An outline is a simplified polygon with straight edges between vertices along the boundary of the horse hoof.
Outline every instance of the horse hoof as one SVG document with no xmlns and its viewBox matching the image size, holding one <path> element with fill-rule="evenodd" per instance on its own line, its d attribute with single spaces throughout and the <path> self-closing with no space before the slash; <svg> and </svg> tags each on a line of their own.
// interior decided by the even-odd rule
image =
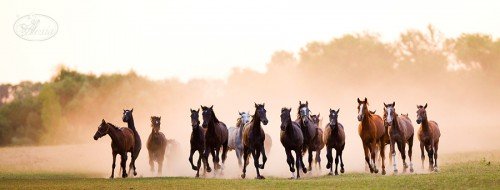
<svg viewBox="0 0 500 190">
<path fill-rule="evenodd" d="M 382 175 L 385 175 L 386 173 L 385 169 L 384 171 L 383 169 L 381 172 Z"/>
<path fill-rule="evenodd" d="M 264 169 L 264 165 L 262 164 L 260 164 L 259 167 L 260 169 Z"/>
<path fill-rule="evenodd" d="M 339 176 L 338 172 L 335 172 L 336 177 L 338 174 Z"/>
<path fill-rule="evenodd" d="M 198 167 L 196 166 L 192 166 L 193 171 L 194 170 L 198 170 Z"/>
<path fill-rule="evenodd" d="M 134 176 L 137 176 L 137 172 L 134 170 L 134 174 L 133 172 Z"/>
<path fill-rule="evenodd" d="M 295 172 L 295 168 L 291 168 L 290 170 L 292 173 Z"/>
<path fill-rule="evenodd" d="M 377 173 L 379 172 L 378 169 L 374 169 L 374 173 L 378 174 Z"/>
<path fill-rule="evenodd" d="M 307 173 L 307 169 L 305 168 L 301 169 L 303 170 L 303 173 Z"/>
<path fill-rule="evenodd" d="M 435 167 L 434 170 L 434 172 L 438 172 L 439 171 L 437 167 Z"/>
<path fill-rule="evenodd" d="M 110 176 L 109 179 L 114 179 L 114 176 Z"/>
<path fill-rule="evenodd" d="M 398 173 L 398 170 L 394 170 L 393 173 L 396 174 Z"/>
<path fill-rule="evenodd" d="M 197 174 L 196 173 L 195 178 L 199 178 L 199 174 Z"/>
<path fill-rule="evenodd" d="M 326 166 L 327 169 L 330 169 L 331 167 L 331 163 L 328 163 Z"/>
<path fill-rule="evenodd" d="M 241 174 L 242 179 L 245 179 L 246 174 L 245 176 L 245 174 Z"/>
<path fill-rule="evenodd" d="M 129 176 L 126 174 L 122 174 L 122 178 L 127 178 Z"/>
<path fill-rule="evenodd" d="M 206 172 L 210 173 L 212 170 L 210 167 L 207 167 Z"/>
<path fill-rule="evenodd" d="M 413 173 L 414 171 L 413 167 L 411 168 L 410 169 L 410 173 Z"/>
<path fill-rule="evenodd" d="M 345 172 L 344 168 L 341 168 L 340 172 L 343 173 Z"/>
<path fill-rule="evenodd" d="M 265 179 L 265 177 L 261 175 L 259 176 L 258 176 L 254 179 Z"/>
<path fill-rule="evenodd" d="M 329 172 L 328 175 L 332 176 L 334 174 L 331 172 Z"/>
</svg>

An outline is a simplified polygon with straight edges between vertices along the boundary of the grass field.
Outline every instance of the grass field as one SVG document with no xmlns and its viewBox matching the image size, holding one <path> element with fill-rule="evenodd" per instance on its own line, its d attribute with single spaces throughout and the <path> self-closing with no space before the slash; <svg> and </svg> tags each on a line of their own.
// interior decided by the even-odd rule
<svg viewBox="0 0 500 190">
<path fill-rule="evenodd" d="M 473 188 L 484 189 L 500 189 L 500 162 L 496 161 L 476 160 L 463 162 L 451 163 L 443 165 L 438 173 L 422 174 L 416 174 L 390 175 L 384 176 L 365 173 L 350 173 L 339 176 L 326 176 L 296 180 L 277 178 L 269 178 L 265 180 L 260 180 L 248 179 L 244 180 L 238 179 L 198 179 L 182 177 L 142 178 L 116 179 L 112 180 L 99 178 L 92 178 L 86 175 L 57 173 L 0 173 L 0 188 L 3 189 L 335 189 L 339 188 L 354 189 L 469 189 Z"/>
</svg>

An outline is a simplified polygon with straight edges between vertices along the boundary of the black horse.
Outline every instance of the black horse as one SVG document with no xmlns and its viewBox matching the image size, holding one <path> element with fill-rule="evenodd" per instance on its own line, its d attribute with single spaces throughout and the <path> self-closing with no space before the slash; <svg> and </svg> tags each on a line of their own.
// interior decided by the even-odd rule
<svg viewBox="0 0 500 190">
<path fill-rule="evenodd" d="M 207 164 L 207 160 L 204 156 L 205 142 L 205 129 L 204 129 L 200 126 L 199 115 L 199 109 L 197 110 L 190 109 L 191 115 L 191 119 L 192 131 L 190 139 L 190 147 L 191 145 L 190 152 L 189 161 L 191 165 L 192 169 L 197 171 L 196 176 L 197 177 L 199 177 L 199 171 L 201 166 L 201 162 L 203 159 L 203 163 L 206 168 Z M 196 167 L 193 163 L 193 154 L 197 151 L 198 151 L 199 156 Z M 205 171 L 209 171 L 210 172 L 207 168 Z"/>
<path fill-rule="evenodd" d="M 204 156 L 206 160 L 211 152 L 213 158 L 214 166 L 214 170 L 223 169 L 219 163 L 219 153 L 222 146 L 222 167 L 226 159 L 228 148 L 228 130 L 226 126 L 223 122 L 219 121 L 215 114 L 213 110 L 213 106 L 209 107 L 201 106 L 202 110 L 203 122 L 202 127 L 206 128 L 205 141 L 205 149 Z M 211 170 L 209 165 L 207 161 L 207 172 L 211 172 Z"/>
<path fill-rule="evenodd" d="M 312 151 L 316 151 L 316 147 L 320 148 L 316 145 L 315 139 L 322 138 L 322 137 L 318 136 L 318 133 L 317 126 L 312 120 L 310 117 L 310 110 L 308 106 L 308 100 L 304 105 L 300 100 L 299 103 L 297 118 L 296 121 L 301 127 L 304 139 L 303 148 L 303 153 L 308 152 L 309 171 L 311 171 L 311 166 L 313 159 Z"/>
<path fill-rule="evenodd" d="M 139 135 L 135 127 L 134 120 L 132 113 L 133 113 L 133 109 L 129 110 L 123 110 L 123 115 L 122 120 L 127 123 L 128 127 L 129 128 L 133 131 L 134 135 L 135 142 L 134 146 L 134 150 L 132 153 L 131 162 L 129 168 L 129 172 L 127 173 L 130 173 L 130 171 L 133 167 L 134 172 L 134 176 L 138 175 L 137 174 L 136 169 L 135 162 L 138 156 L 142 146 L 141 140 Z"/>
<path fill-rule="evenodd" d="M 242 178 L 245 178 L 246 174 L 246 168 L 248 164 L 249 160 L 249 154 L 252 154 L 257 175 L 255 179 L 265 179 L 265 176 L 260 175 L 259 168 L 263 170 L 265 165 L 267 158 L 264 147 L 265 135 L 261 125 L 261 121 L 266 126 L 268 122 L 266 115 L 265 104 L 255 104 L 255 112 L 253 116 L 251 121 L 245 125 L 243 133 L 244 157 L 244 162 Z M 263 156 L 263 163 L 259 165 L 259 159 L 261 152 Z"/>
<path fill-rule="evenodd" d="M 338 122 L 338 118 L 339 108 L 337 111 L 330 109 L 329 119 L 329 123 L 325 126 L 324 141 L 326 145 L 327 157 L 328 162 L 326 166 L 330 170 L 329 175 L 333 175 L 332 169 L 333 171 L 332 162 L 333 164 L 332 148 L 336 150 L 335 161 L 335 175 L 338 175 L 338 171 L 337 169 L 340 158 L 341 167 L 340 172 L 344 174 L 344 165 L 342 155 L 345 145 L 345 137 L 344 128 L 342 124 Z"/>
<path fill-rule="evenodd" d="M 285 150 L 289 167 L 292 174 L 292 178 L 296 178 L 294 172 L 295 172 L 294 163 L 297 170 L 297 178 L 300 178 L 300 168 L 302 168 L 303 172 L 307 174 L 307 170 L 303 162 L 302 157 L 302 151 L 304 139 L 300 125 L 296 122 L 292 121 L 290 115 L 291 109 L 286 108 L 282 108 L 280 118 L 281 116 L 281 125 L 280 140 Z M 296 157 L 295 162 L 291 151 L 295 151 Z"/>
</svg>

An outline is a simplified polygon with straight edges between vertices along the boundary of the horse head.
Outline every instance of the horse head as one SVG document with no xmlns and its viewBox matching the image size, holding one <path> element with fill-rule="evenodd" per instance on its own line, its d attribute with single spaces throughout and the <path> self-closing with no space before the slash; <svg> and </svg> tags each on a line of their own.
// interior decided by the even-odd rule
<svg viewBox="0 0 500 190">
<path fill-rule="evenodd" d="M 154 132 L 157 133 L 159 132 L 160 128 L 161 121 L 161 117 L 155 116 L 151 116 L 151 127 L 152 127 Z"/>
<path fill-rule="evenodd" d="M 338 122 L 338 115 L 340 108 L 336 111 L 331 109 L 328 111 L 330 112 L 329 117 L 329 124 L 331 127 L 336 126 L 337 126 Z"/>
<path fill-rule="evenodd" d="M 267 125 L 268 121 L 266 114 L 265 103 L 261 104 L 258 104 L 254 103 L 255 105 L 255 109 L 256 107 L 255 113 L 253 117 L 257 117 L 264 125 Z"/>
<path fill-rule="evenodd" d="M 199 109 L 197 110 L 190 109 L 191 115 L 190 115 L 192 126 L 193 128 L 198 127 L 200 123 L 199 118 Z"/>
<path fill-rule="evenodd" d="M 290 111 L 291 113 L 291 108 L 287 108 L 285 107 L 281 109 L 281 116 L 280 114 L 281 122 L 281 126 L 280 126 L 282 131 L 285 131 L 287 126 L 292 122 L 291 120 Z"/>
<path fill-rule="evenodd" d="M 418 109 L 416 113 L 417 113 L 417 121 L 416 119 L 417 124 L 419 124 L 426 120 L 427 120 L 426 110 L 427 106 L 427 102 L 424 106 L 420 105 L 417 105 L 417 109 Z"/>
<path fill-rule="evenodd" d="M 367 106 L 369 105 L 366 96 L 365 98 L 362 102 L 359 98 L 357 99 L 358 105 L 357 110 L 358 108 L 358 115 L 357 117 L 358 121 L 362 121 L 364 118 L 367 112 L 368 114 L 369 112 Z"/>
<path fill-rule="evenodd" d="M 123 110 L 123 116 L 122 118 L 123 122 L 127 122 L 131 121 L 133 116 L 132 115 L 133 111 L 133 107 L 131 110 Z"/>
<path fill-rule="evenodd" d="M 201 106 L 202 110 L 202 114 L 203 120 L 202 126 L 203 128 L 207 128 L 210 121 L 213 121 L 215 119 L 215 115 L 213 109 L 213 105 L 209 107 L 205 106 Z"/>
<path fill-rule="evenodd" d="M 239 113 L 241 122 L 243 125 L 249 122 L 250 120 L 250 116 L 249 112 L 237 112 Z M 238 125 L 237 127 L 239 127 Z"/>
<path fill-rule="evenodd" d="M 102 137 L 108 134 L 109 130 L 109 125 L 106 123 L 104 119 L 102 119 L 102 121 L 93 137 L 95 141 L 96 140 L 97 140 Z"/>
<path fill-rule="evenodd" d="M 391 126 L 392 123 L 395 118 L 396 120 L 397 114 L 395 112 L 395 102 L 391 103 L 393 104 L 388 104 L 384 103 L 384 121 L 385 125 L 387 125 Z"/>
</svg>

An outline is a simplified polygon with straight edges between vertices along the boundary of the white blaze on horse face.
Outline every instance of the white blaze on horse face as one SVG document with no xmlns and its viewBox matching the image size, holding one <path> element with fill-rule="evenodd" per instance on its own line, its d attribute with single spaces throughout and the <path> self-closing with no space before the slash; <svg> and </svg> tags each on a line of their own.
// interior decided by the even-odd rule
<svg viewBox="0 0 500 190">
<path fill-rule="evenodd" d="M 301 107 L 300 113 L 301 111 L 301 116 L 307 116 L 308 115 L 307 112 L 307 107 L 303 107 L 302 109 Z"/>
<path fill-rule="evenodd" d="M 364 104 L 360 104 L 358 115 L 358 117 L 362 117 L 361 116 L 363 112 L 364 106 Z"/>
<path fill-rule="evenodd" d="M 247 124 L 245 123 L 249 122 L 249 114 L 245 112 L 244 112 L 241 117 L 244 124 Z"/>
<path fill-rule="evenodd" d="M 392 116 L 393 109 L 391 108 L 385 108 L 387 112 L 387 116 L 386 121 L 389 123 L 391 123 L 393 119 Z"/>
</svg>

